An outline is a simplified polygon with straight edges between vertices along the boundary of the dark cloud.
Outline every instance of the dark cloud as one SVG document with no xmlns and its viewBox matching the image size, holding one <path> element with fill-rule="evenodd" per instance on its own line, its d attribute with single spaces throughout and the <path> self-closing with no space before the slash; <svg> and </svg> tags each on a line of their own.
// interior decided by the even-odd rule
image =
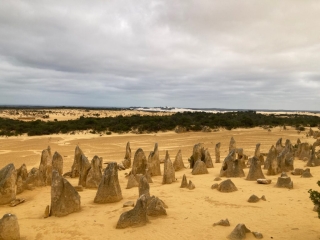
<svg viewBox="0 0 320 240">
<path fill-rule="evenodd" d="M 193 107 L 250 108 L 318 110 L 320 83 L 319 65 L 320 61 L 320 33 L 318 29 L 320 5 L 318 1 L 213 1 L 209 0 L 193 1 L 156 1 L 142 0 L 92 1 L 71 0 L 62 2 L 56 1 L 5 1 L 0 7 L 0 104 L 92 105 L 97 106 L 162 106 Z"/>
</svg>

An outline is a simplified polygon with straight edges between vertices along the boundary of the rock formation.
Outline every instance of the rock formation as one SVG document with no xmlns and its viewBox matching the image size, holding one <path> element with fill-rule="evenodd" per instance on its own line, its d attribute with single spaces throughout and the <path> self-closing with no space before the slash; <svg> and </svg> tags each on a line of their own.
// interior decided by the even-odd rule
<svg viewBox="0 0 320 240">
<path fill-rule="evenodd" d="M 304 178 L 309 178 L 313 177 L 310 172 L 310 170 L 311 169 L 307 168 L 302 172 L 301 177 Z"/>
<path fill-rule="evenodd" d="M 260 198 L 253 194 L 253 195 L 250 196 L 248 200 L 248 202 L 253 203 L 255 203 L 259 201 L 260 200 L 266 201 L 266 199 L 264 195 Z"/>
<path fill-rule="evenodd" d="M 39 187 L 44 186 L 44 184 L 41 179 L 40 177 L 40 173 L 39 169 L 38 169 L 34 167 L 35 168 L 32 168 L 28 174 L 28 176 L 26 180 L 26 184 L 29 185 L 31 185 L 35 187 Z"/>
<path fill-rule="evenodd" d="M 181 149 L 180 149 L 177 154 L 173 163 L 174 170 L 177 171 L 178 171 L 185 168 L 182 158 L 182 156 Z"/>
<path fill-rule="evenodd" d="M 245 175 L 243 170 L 242 167 L 241 167 L 238 159 L 236 159 L 236 149 L 233 149 L 224 160 L 220 171 L 220 177 L 244 177 Z"/>
<path fill-rule="evenodd" d="M 154 150 L 155 151 L 150 152 L 148 159 L 148 169 L 150 172 L 151 176 L 161 176 L 160 164 L 159 155 L 158 147 L 158 143 L 155 143 Z"/>
<path fill-rule="evenodd" d="M 96 203 L 108 203 L 117 202 L 121 200 L 123 198 L 122 195 L 121 189 L 119 184 L 117 163 L 115 162 L 110 162 L 105 170 L 98 188 L 94 201 Z"/>
<path fill-rule="evenodd" d="M 220 163 L 220 151 L 221 143 L 220 142 L 216 144 L 215 147 L 215 156 L 216 160 L 215 161 L 216 163 Z"/>
<path fill-rule="evenodd" d="M 148 199 L 150 196 L 150 187 L 146 177 L 143 174 L 140 178 L 139 183 L 139 197 L 143 195 L 145 195 Z"/>
<path fill-rule="evenodd" d="M 311 145 L 310 147 L 309 143 L 306 142 L 304 143 L 299 144 L 298 151 L 299 156 L 298 154 L 298 156 L 299 160 L 303 160 L 305 158 L 309 159 L 311 154 L 310 153 Z"/>
<path fill-rule="evenodd" d="M 80 211 L 81 206 L 80 205 L 80 196 L 79 194 L 69 182 L 60 175 L 58 171 L 54 170 L 53 170 L 52 174 L 51 195 L 51 204 L 50 215 L 53 216 L 62 217 L 74 212 Z"/>
<path fill-rule="evenodd" d="M 208 171 L 206 165 L 203 161 L 199 160 L 195 162 L 195 164 L 192 171 L 192 175 L 208 174 Z"/>
<path fill-rule="evenodd" d="M 19 194 L 23 192 L 26 188 L 26 182 L 28 175 L 27 169 L 25 164 L 22 164 L 20 168 L 18 169 L 17 170 L 16 190 L 16 194 Z"/>
<path fill-rule="evenodd" d="M 47 183 L 47 171 L 48 165 L 51 165 L 52 163 L 52 159 L 50 146 L 48 146 L 48 148 L 43 150 L 41 156 L 41 158 L 39 168 L 39 176 L 40 180 L 42 183 L 42 185 L 46 185 Z"/>
<path fill-rule="evenodd" d="M 265 178 L 265 177 L 262 171 L 261 166 L 260 160 L 255 156 L 252 159 L 250 167 L 246 180 L 252 181 L 256 181 L 256 180 L 261 178 Z"/>
<path fill-rule="evenodd" d="M 292 189 L 293 187 L 293 181 L 292 183 L 290 176 L 289 178 L 285 172 L 283 172 L 280 177 L 279 176 L 277 182 L 276 187 L 283 188 L 287 188 Z"/>
<path fill-rule="evenodd" d="M 3 240 L 19 240 L 20 238 L 20 230 L 17 217 L 13 214 L 10 213 L 6 214 L 0 219 L 0 239 Z"/>
<path fill-rule="evenodd" d="M 272 180 L 270 179 L 257 179 L 257 183 L 260 184 L 271 184 Z"/>
<path fill-rule="evenodd" d="M 187 187 L 190 191 L 191 190 L 195 189 L 195 185 L 193 184 L 191 180 L 189 180 L 189 183 Z"/>
<path fill-rule="evenodd" d="M 281 172 L 285 172 L 290 171 L 294 169 L 294 152 L 293 147 L 290 141 L 290 140 L 287 139 L 285 144 L 285 148 L 281 151 L 277 158 L 277 159 L 280 169 Z"/>
<path fill-rule="evenodd" d="M 230 152 L 235 149 L 236 149 L 236 142 L 234 138 L 232 137 L 231 137 L 229 145 L 229 152 Z"/>
<path fill-rule="evenodd" d="M 167 215 L 167 213 L 165 207 L 163 203 L 158 197 L 153 196 L 147 201 L 149 202 L 147 208 L 147 215 L 155 217 L 163 215 Z"/>
<path fill-rule="evenodd" d="M 225 219 L 223 219 L 213 224 L 213 226 L 218 226 L 216 225 L 225 226 L 230 226 L 230 223 L 228 219 L 223 220 Z"/>
<path fill-rule="evenodd" d="M 84 155 L 84 154 L 78 145 L 77 145 L 75 149 L 74 159 L 73 164 L 71 168 L 71 177 L 74 178 L 79 177 L 80 173 L 80 160 L 82 155 Z"/>
<path fill-rule="evenodd" d="M 9 203 L 16 198 L 16 185 L 15 187 L 16 180 L 16 176 L 17 176 L 15 168 L 13 164 L 11 163 L 6 166 L 0 170 L 0 205 L 7 204 Z"/>
<path fill-rule="evenodd" d="M 134 208 L 128 211 L 121 214 L 116 226 L 117 229 L 121 229 L 126 228 L 132 226 L 140 226 L 144 225 L 149 222 L 147 215 L 147 197 L 143 195 L 138 199 Z"/>
<path fill-rule="evenodd" d="M 127 169 L 131 167 L 131 153 L 130 142 L 127 142 L 126 149 L 126 151 L 124 159 L 122 162 L 123 166 Z"/>
<path fill-rule="evenodd" d="M 290 173 L 293 175 L 302 175 L 302 174 L 304 170 L 300 168 L 295 168 L 297 169 L 293 169 L 295 170 Z"/>
<path fill-rule="evenodd" d="M 171 161 L 169 155 L 167 150 L 164 162 L 164 168 L 163 179 L 162 184 L 170 184 L 175 181 L 176 181 L 175 177 L 175 173 L 172 162 Z"/>
<path fill-rule="evenodd" d="M 187 188 L 188 186 L 188 184 L 187 179 L 185 174 L 184 173 L 182 180 L 180 188 Z"/>
<path fill-rule="evenodd" d="M 243 224 L 238 224 L 228 237 L 228 238 L 232 240 L 236 240 L 245 239 L 246 237 L 246 233 L 250 233 L 251 231 Z"/>
<path fill-rule="evenodd" d="M 236 191 L 238 190 L 234 184 L 230 179 L 229 179 L 222 181 L 218 186 L 218 188 L 217 189 L 221 192 L 231 192 Z"/>
<path fill-rule="evenodd" d="M 212 168 L 214 167 L 211 156 L 207 148 L 204 150 L 204 161 L 205 163 L 207 168 Z"/>
<path fill-rule="evenodd" d="M 275 146 L 277 153 L 283 152 L 281 151 L 285 148 L 284 147 L 282 144 L 282 138 L 278 139 L 278 141 L 276 143 L 276 148 Z"/>
<path fill-rule="evenodd" d="M 131 189 L 129 188 L 137 187 L 139 186 L 139 182 L 138 182 L 135 177 L 131 172 L 128 177 L 128 180 L 126 189 Z"/>
<path fill-rule="evenodd" d="M 195 144 L 193 149 L 193 153 L 189 160 L 190 162 L 190 168 L 194 169 L 195 163 L 199 160 L 200 160 L 204 162 L 207 168 L 212 168 L 213 166 L 213 164 L 212 159 L 208 150 L 209 149 L 204 149 L 204 147 L 203 143 L 197 143 L 199 144 Z"/>
<path fill-rule="evenodd" d="M 89 170 L 86 179 L 86 187 L 89 188 L 98 188 L 99 185 L 102 177 L 102 171 L 101 173 L 102 167 L 102 159 L 95 155 L 91 161 L 90 169 Z"/>
<path fill-rule="evenodd" d="M 276 175 L 281 172 L 278 161 L 277 156 L 277 151 L 273 144 L 272 147 L 270 149 L 268 154 L 264 165 L 264 169 L 267 169 L 267 175 Z"/>
<path fill-rule="evenodd" d="M 90 169 L 91 165 L 88 160 L 86 156 L 82 154 L 80 157 L 79 166 L 79 178 L 78 185 L 83 185 L 81 186 L 86 187 L 86 182 L 88 173 Z"/>
<path fill-rule="evenodd" d="M 137 174 L 141 174 L 145 175 L 146 174 L 147 164 L 147 160 L 143 150 L 140 147 L 136 152 L 134 156 L 134 158 L 132 166 L 132 172 L 135 176 Z"/>
<path fill-rule="evenodd" d="M 306 166 L 311 167 L 320 166 L 320 160 L 318 156 L 316 155 L 314 147 L 311 152 L 311 155 L 306 165 Z"/>
<path fill-rule="evenodd" d="M 54 171 L 54 170 L 58 171 L 61 176 L 62 176 L 63 172 L 63 159 L 61 155 L 57 152 L 55 152 L 52 159 L 52 171 Z"/>
</svg>

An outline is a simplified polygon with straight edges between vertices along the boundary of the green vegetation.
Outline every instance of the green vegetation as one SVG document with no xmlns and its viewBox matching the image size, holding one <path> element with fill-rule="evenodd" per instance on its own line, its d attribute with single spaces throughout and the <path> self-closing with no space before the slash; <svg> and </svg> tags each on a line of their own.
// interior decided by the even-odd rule
<svg viewBox="0 0 320 240">
<path fill-rule="evenodd" d="M 111 132 L 122 133 L 133 131 L 137 133 L 165 131 L 172 130 L 177 126 L 185 127 L 186 131 L 201 131 L 205 125 L 213 129 L 220 127 L 230 130 L 236 128 L 249 128 L 258 126 L 271 128 L 277 126 L 291 126 L 303 131 L 308 126 L 314 127 L 320 125 L 320 117 L 315 116 L 282 114 L 283 115 L 268 115 L 258 114 L 254 111 L 240 111 L 238 112 L 215 113 L 195 112 L 190 112 L 178 113 L 168 116 L 139 116 L 141 115 L 109 117 L 102 118 L 80 117 L 81 119 L 64 121 L 52 121 L 46 122 L 39 120 L 27 122 L 16 120 L 0 118 L 0 135 L 5 136 L 9 136 L 18 135 L 26 133 L 30 136 L 63 133 L 68 133 L 76 131 L 80 131 L 89 130 L 94 133 L 103 133 L 110 134 Z"/>
<path fill-rule="evenodd" d="M 311 189 L 307 192 L 311 195 L 309 196 L 311 200 L 314 204 L 315 205 L 319 206 L 317 210 L 318 214 L 318 218 L 320 218 L 320 193 L 317 191 L 315 191 Z M 320 186 L 320 181 L 317 182 L 318 186 Z"/>
</svg>

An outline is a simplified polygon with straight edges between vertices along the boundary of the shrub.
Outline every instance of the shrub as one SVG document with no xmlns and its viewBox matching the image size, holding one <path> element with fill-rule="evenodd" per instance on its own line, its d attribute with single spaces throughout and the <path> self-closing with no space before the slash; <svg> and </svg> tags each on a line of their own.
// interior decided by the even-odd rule
<svg viewBox="0 0 320 240">
<path fill-rule="evenodd" d="M 314 204 L 314 205 L 318 205 L 318 209 L 317 210 L 318 214 L 318 218 L 320 218 L 320 193 L 317 191 L 311 189 L 307 192 L 311 195 L 309 196 L 311 200 Z M 320 186 L 320 181 L 317 182 L 318 186 Z"/>
</svg>

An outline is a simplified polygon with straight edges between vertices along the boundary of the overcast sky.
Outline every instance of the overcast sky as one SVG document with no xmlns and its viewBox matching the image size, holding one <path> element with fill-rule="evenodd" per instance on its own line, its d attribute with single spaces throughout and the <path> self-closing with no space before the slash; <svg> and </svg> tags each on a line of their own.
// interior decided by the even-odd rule
<svg viewBox="0 0 320 240">
<path fill-rule="evenodd" d="M 141 106 L 158 106 L 255 109 L 320 110 L 320 1 L 296 0 L 281 1 L 195 0 L 164 0 L 160 1 L 146 0 L 83 1 L 79 0 L 49 1 L 16 1 L 2 0 L 0 4 L 0 104 L 60 105 L 69 106 L 113 106 L 118 107 Z"/>
</svg>

